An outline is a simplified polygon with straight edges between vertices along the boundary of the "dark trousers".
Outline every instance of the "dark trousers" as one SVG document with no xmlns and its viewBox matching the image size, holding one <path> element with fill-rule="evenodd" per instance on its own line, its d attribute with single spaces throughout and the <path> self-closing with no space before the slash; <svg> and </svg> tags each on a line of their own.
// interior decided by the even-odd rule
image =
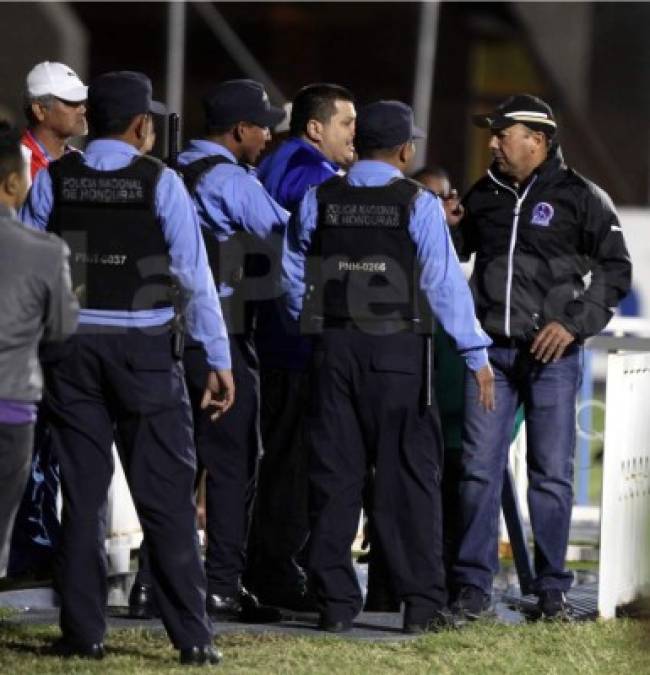
<svg viewBox="0 0 650 675">
<path fill-rule="evenodd" d="M 581 348 L 573 345 L 559 361 L 543 364 L 534 360 L 527 348 L 490 347 L 489 356 L 495 374 L 496 412 L 486 412 L 478 404 L 478 389 L 474 376 L 466 376 L 462 463 L 462 478 L 459 485 L 462 536 L 456 560 L 452 568 L 455 585 L 472 584 L 490 593 L 494 574 L 498 571 L 498 521 L 501 503 L 502 483 L 517 407 L 523 402 L 527 433 L 528 503 L 535 545 L 536 590 L 558 589 L 566 590 L 571 586 L 572 574 L 564 568 L 569 533 L 573 495 L 573 464 L 576 431 L 576 397 L 581 377 Z"/>
<path fill-rule="evenodd" d="M 59 453 L 63 494 L 62 537 L 56 568 L 61 600 L 60 624 L 65 639 L 83 643 L 102 641 L 106 630 L 105 611 L 107 592 L 105 541 L 107 493 L 113 472 L 111 446 L 115 432 L 119 437 L 119 452 L 133 500 L 144 532 L 144 540 L 150 556 L 154 589 L 165 627 L 176 649 L 208 644 L 212 640 L 205 611 L 205 577 L 200 559 L 195 525 L 196 511 L 193 498 L 196 467 L 190 410 L 181 365 L 172 360 L 170 336 L 157 328 L 157 335 L 134 329 L 106 329 L 101 333 L 80 332 L 45 360 L 47 393 L 53 432 Z"/>
<path fill-rule="evenodd" d="M 7 424 L 0 424 L 0 572 L 6 567 L 9 551 L 9 544 L 15 517 L 28 479 L 33 439 L 34 424 L 28 423 L 19 425 Z"/>
<path fill-rule="evenodd" d="M 357 330 L 327 329 L 315 346 L 313 394 L 305 423 L 310 453 L 310 510 L 311 532 L 309 566 L 323 616 L 336 621 L 351 621 L 361 609 L 362 596 L 352 564 L 350 548 L 358 528 L 364 482 L 369 465 L 375 465 L 375 475 L 372 513 L 375 534 L 384 553 L 396 595 L 406 603 L 415 621 L 421 611 L 424 618 L 445 604 L 446 596 L 442 554 L 441 501 L 440 492 L 442 442 L 436 405 L 425 407 L 423 403 L 425 342 L 423 337 L 407 332 L 374 337 Z"/>
<path fill-rule="evenodd" d="M 260 467 L 258 488 L 251 535 L 249 543 L 249 561 L 247 575 L 253 587 L 261 592 L 267 588 L 290 591 L 305 584 L 305 575 L 296 559 L 308 538 L 309 530 L 307 493 L 308 489 L 307 469 L 308 458 L 303 439 L 303 423 L 305 404 L 309 396 L 310 374 L 299 370 L 263 369 L 261 379 L 261 427 L 264 451 Z"/>
<path fill-rule="evenodd" d="M 60 534 L 60 523 L 57 511 L 57 495 L 60 481 L 58 464 L 48 420 L 47 404 L 42 403 L 39 407 L 34 433 L 33 456 L 28 480 L 16 518 L 14 530 L 11 541 L 9 562 L 7 573 L 10 577 L 32 574 L 36 576 L 48 575 L 51 571 L 52 562 Z"/>
<path fill-rule="evenodd" d="M 250 335 L 231 335 L 230 340 L 232 367 L 236 393 L 234 406 L 215 424 L 209 420 L 209 415 L 199 409 L 208 369 L 203 350 L 199 347 L 190 347 L 185 350 L 184 360 L 187 384 L 194 414 L 194 430 L 199 462 L 206 470 L 206 520 L 207 544 L 205 565 L 209 592 L 224 595 L 231 595 L 237 592 L 245 566 L 245 553 L 252 506 L 254 498 L 258 463 L 261 452 L 259 425 L 259 381 L 257 357 Z"/>
</svg>

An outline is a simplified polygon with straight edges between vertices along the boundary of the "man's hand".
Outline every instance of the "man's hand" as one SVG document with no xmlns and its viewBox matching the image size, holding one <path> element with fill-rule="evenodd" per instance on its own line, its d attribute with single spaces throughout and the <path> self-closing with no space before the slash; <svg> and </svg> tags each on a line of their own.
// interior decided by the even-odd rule
<svg viewBox="0 0 650 675">
<path fill-rule="evenodd" d="M 210 415 L 210 419 L 214 422 L 230 408 L 234 404 L 235 388 L 232 374 L 232 370 L 225 370 L 209 371 L 206 385 L 201 403 L 201 409 L 205 410 L 210 409 L 214 411 Z"/>
<path fill-rule="evenodd" d="M 479 388 L 479 404 L 487 411 L 495 411 L 495 395 L 494 374 L 489 363 L 473 373 Z"/>
<path fill-rule="evenodd" d="M 567 329 L 558 322 L 552 321 L 543 327 L 537 334 L 530 348 L 530 353 L 534 355 L 535 359 L 540 360 L 544 363 L 551 361 L 557 361 L 563 354 L 565 350 L 571 343 L 575 341 L 575 336 L 570 333 Z"/>
<path fill-rule="evenodd" d="M 450 227 L 457 226 L 464 214 L 464 208 L 462 205 L 458 196 L 457 190 L 454 189 L 449 192 L 449 194 L 441 197 L 442 205 L 444 210 L 447 223 Z"/>
</svg>

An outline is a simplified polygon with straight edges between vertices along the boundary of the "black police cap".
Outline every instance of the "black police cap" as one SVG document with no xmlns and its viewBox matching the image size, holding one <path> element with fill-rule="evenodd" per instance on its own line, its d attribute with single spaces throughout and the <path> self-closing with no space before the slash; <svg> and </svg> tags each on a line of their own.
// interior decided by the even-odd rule
<svg viewBox="0 0 650 675">
<path fill-rule="evenodd" d="M 114 71 L 100 75 L 90 83 L 88 91 L 88 107 L 93 117 L 107 119 L 124 119 L 145 113 L 166 114 L 166 109 L 163 104 L 152 99 L 152 85 L 150 80 L 144 73 L 133 71 Z"/>
<path fill-rule="evenodd" d="M 557 126 L 551 107 L 541 99 L 535 96 L 527 94 L 519 94 L 510 97 L 499 105 L 493 112 L 486 114 L 473 116 L 474 124 L 480 127 L 488 128 L 493 131 L 499 131 L 515 124 L 520 123 L 532 129 L 542 131 L 551 136 L 555 133 Z"/>
<path fill-rule="evenodd" d="M 273 128 L 285 118 L 286 112 L 282 109 L 271 106 L 268 95 L 261 83 L 248 79 L 223 81 L 211 89 L 203 99 L 203 105 L 207 122 L 210 127 L 223 128 L 242 122 L 248 122 L 261 127 Z"/>
<path fill-rule="evenodd" d="M 424 132 L 415 126 L 413 120 L 413 111 L 409 106 L 399 101 L 389 100 L 381 100 L 362 107 L 358 113 L 356 121 L 355 146 L 362 149 L 371 149 L 392 148 L 411 140 L 425 137 Z"/>
</svg>

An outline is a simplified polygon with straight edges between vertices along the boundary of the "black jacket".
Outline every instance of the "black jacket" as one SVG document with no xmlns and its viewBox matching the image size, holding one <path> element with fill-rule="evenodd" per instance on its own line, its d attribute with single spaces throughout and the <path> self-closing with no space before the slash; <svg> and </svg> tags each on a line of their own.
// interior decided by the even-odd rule
<svg viewBox="0 0 650 675">
<path fill-rule="evenodd" d="M 603 329 L 631 285 L 631 262 L 613 203 L 605 192 L 564 164 L 559 146 L 552 145 L 548 158 L 516 191 L 510 179 L 499 173 L 495 166 L 473 186 L 463 201 L 466 213 L 460 224 L 451 231 L 460 259 L 467 259 L 475 251 L 476 257 L 471 283 L 478 319 L 489 334 L 530 340 L 547 322 L 558 321 L 581 341 Z"/>
</svg>

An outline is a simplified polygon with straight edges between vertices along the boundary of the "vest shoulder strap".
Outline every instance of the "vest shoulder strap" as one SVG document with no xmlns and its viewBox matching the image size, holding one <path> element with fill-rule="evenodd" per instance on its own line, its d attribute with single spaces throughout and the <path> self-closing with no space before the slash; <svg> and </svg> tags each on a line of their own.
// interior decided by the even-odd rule
<svg viewBox="0 0 650 675">
<path fill-rule="evenodd" d="M 178 167 L 187 188 L 191 195 L 193 194 L 199 181 L 203 175 L 214 167 L 221 164 L 236 164 L 232 160 L 222 155 L 211 155 L 194 161 L 188 164 Z"/>
</svg>

